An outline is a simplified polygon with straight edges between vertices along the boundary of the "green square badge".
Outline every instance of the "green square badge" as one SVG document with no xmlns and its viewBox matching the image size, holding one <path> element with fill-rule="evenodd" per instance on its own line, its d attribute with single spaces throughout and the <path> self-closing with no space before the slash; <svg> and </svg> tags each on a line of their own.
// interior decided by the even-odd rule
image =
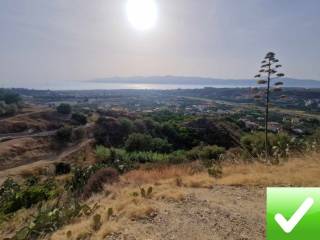
<svg viewBox="0 0 320 240">
<path fill-rule="evenodd" d="M 320 188 L 267 188 L 267 231 L 266 230 L 267 240 L 316 240 L 320 239 Z"/>
</svg>

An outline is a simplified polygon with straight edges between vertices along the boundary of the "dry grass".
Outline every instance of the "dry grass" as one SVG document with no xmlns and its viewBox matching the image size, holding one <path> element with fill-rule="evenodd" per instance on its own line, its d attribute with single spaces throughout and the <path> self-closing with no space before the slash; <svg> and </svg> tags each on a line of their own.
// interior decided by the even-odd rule
<svg viewBox="0 0 320 240">
<path fill-rule="evenodd" d="M 293 158 L 279 165 L 267 165 L 259 163 L 249 164 L 242 164 L 227 166 L 223 169 L 224 174 L 222 178 L 216 182 L 219 184 L 230 185 L 261 186 L 302 186 L 306 187 L 311 186 L 320 186 L 320 155 L 315 153 L 310 155 L 297 158 Z"/>
<path fill-rule="evenodd" d="M 122 177 L 124 181 L 131 183 L 138 184 L 142 184 L 155 183 L 161 180 L 169 179 L 192 174 L 192 167 L 189 165 L 182 165 L 178 166 L 163 166 L 161 167 L 148 170 L 142 169 L 134 170 L 126 174 Z"/>
<path fill-rule="evenodd" d="M 319 154 L 314 154 L 308 156 L 292 159 L 279 165 L 267 165 L 259 163 L 227 165 L 223 167 L 223 174 L 222 178 L 217 180 L 211 177 L 205 171 L 194 173 L 192 165 L 172 166 L 163 166 L 157 169 L 142 169 L 132 171 L 122 176 L 119 183 L 110 186 L 106 186 L 103 192 L 90 198 L 87 202 L 88 205 L 92 206 L 98 202 L 99 206 L 91 217 L 84 216 L 75 220 L 72 224 L 68 225 L 54 233 L 50 238 L 51 240 L 66 239 L 76 239 L 81 236 L 91 236 L 91 239 L 104 239 L 110 234 L 124 231 L 126 226 L 142 219 L 149 219 L 164 208 L 166 201 L 177 202 L 185 200 L 188 194 L 192 191 L 191 188 L 214 188 L 216 184 L 227 185 L 264 186 L 320 186 L 320 161 Z M 92 216 L 100 213 L 102 225 L 100 229 L 95 231 L 92 227 Z M 140 188 L 148 189 L 151 185 L 153 189 L 151 196 L 147 198 L 141 196 Z M 108 209 L 112 208 L 113 212 L 112 218 L 108 216 Z M 71 233 L 71 237 L 67 238 L 68 232 Z"/>
</svg>

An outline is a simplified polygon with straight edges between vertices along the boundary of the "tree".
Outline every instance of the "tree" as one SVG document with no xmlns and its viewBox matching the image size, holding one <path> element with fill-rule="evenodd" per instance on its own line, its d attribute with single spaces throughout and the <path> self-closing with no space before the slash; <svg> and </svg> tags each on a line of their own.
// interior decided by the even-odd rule
<svg viewBox="0 0 320 240">
<path fill-rule="evenodd" d="M 68 127 L 63 127 L 61 128 L 56 132 L 55 137 L 58 142 L 62 144 L 67 143 L 71 141 L 72 133 L 72 128 Z"/>
<path fill-rule="evenodd" d="M 0 101 L 4 101 L 7 104 L 19 103 L 21 100 L 21 98 L 19 94 L 14 92 L 10 90 L 0 89 Z"/>
<path fill-rule="evenodd" d="M 275 82 L 272 86 L 272 81 L 279 79 L 286 75 L 278 72 L 282 66 L 279 61 L 275 56 L 276 54 L 272 52 L 268 52 L 265 57 L 261 64 L 262 64 L 258 74 L 254 77 L 258 79 L 257 83 L 262 86 L 260 94 L 255 96 L 256 99 L 265 99 L 265 148 L 266 160 L 268 160 L 268 148 L 269 150 L 268 141 L 268 132 L 269 114 L 269 110 L 270 96 L 271 92 L 279 92 L 282 90 L 283 82 L 279 81 Z M 285 96 L 281 96 L 281 98 L 285 98 Z"/>
<path fill-rule="evenodd" d="M 130 135 L 129 136 L 125 143 L 125 149 L 130 152 L 137 151 L 150 151 L 151 149 L 152 137 L 149 135 L 138 133 L 134 133 Z"/>
<path fill-rule="evenodd" d="M 123 127 L 119 120 L 111 117 L 101 117 L 97 120 L 94 131 L 94 136 L 97 143 L 103 145 L 110 147 L 118 147 L 124 143 L 124 139 L 127 138 L 127 133 L 126 128 Z"/>
<path fill-rule="evenodd" d="M 80 113 L 73 113 L 71 119 L 72 117 L 72 119 L 76 124 L 81 125 L 86 125 L 87 123 L 87 118 L 84 114 Z"/>
<path fill-rule="evenodd" d="M 71 113 L 72 109 L 70 105 L 65 103 L 61 103 L 57 108 L 57 112 L 63 114 L 67 115 Z"/>
</svg>

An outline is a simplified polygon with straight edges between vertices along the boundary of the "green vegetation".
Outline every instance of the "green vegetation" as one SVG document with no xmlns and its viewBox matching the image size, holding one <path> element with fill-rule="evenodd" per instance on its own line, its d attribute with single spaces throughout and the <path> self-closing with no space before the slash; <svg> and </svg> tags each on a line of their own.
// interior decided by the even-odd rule
<svg viewBox="0 0 320 240">
<path fill-rule="evenodd" d="M 0 117 L 3 116 L 12 116 L 16 114 L 20 106 L 20 104 L 22 100 L 19 94 L 15 93 L 15 92 L 10 90 L 0 89 Z"/>
<path fill-rule="evenodd" d="M 111 168 L 104 168 L 98 170 L 90 176 L 90 177 L 84 187 L 83 193 L 83 197 L 87 199 L 88 198 L 94 193 L 98 193 L 102 191 L 103 189 L 103 185 L 106 184 L 111 184 L 118 181 L 119 180 L 119 176 L 117 171 Z"/>
<path fill-rule="evenodd" d="M 87 118 L 84 114 L 80 113 L 73 113 L 71 117 L 71 118 L 75 123 L 75 124 L 79 125 L 83 125 L 87 124 Z"/>
<path fill-rule="evenodd" d="M 0 89 L 0 101 L 3 101 L 4 103 L 9 105 L 10 104 L 16 104 L 20 102 L 21 100 L 21 98 L 19 94 L 15 92 L 10 90 Z"/>
<path fill-rule="evenodd" d="M 276 54 L 273 52 L 268 52 L 265 57 L 261 64 L 262 64 L 259 73 L 254 77 L 258 79 L 257 83 L 262 86 L 260 93 L 255 96 L 256 99 L 263 99 L 265 102 L 265 156 L 267 161 L 269 154 L 268 146 L 269 142 L 268 138 L 269 128 L 269 111 L 270 99 L 271 93 L 276 92 L 282 92 L 282 87 L 284 83 L 280 81 L 273 83 L 273 79 L 279 79 L 286 75 L 278 72 L 282 66 L 276 58 Z M 283 99 L 286 98 L 283 94 L 283 96 L 279 97 Z"/>
<path fill-rule="evenodd" d="M 13 213 L 20 209 L 25 208 L 29 208 L 35 204 L 39 202 L 48 200 L 56 195 L 56 186 L 54 182 L 50 180 L 48 180 L 43 183 L 38 183 L 35 181 L 30 182 L 25 186 L 21 186 L 11 179 L 7 179 L 3 184 L 0 189 L 0 213 L 5 214 Z"/>
<path fill-rule="evenodd" d="M 70 104 L 62 103 L 57 107 L 57 112 L 61 114 L 67 115 L 71 113 L 72 109 L 71 105 Z"/>
<path fill-rule="evenodd" d="M 276 159 L 289 157 L 290 150 L 299 150 L 300 147 L 304 147 L 296 143 L 296 139 L 295 139 L 284 133 L 278 134 L 269 134 L 268 141 L 268 155 Z M 245 151 L 244 150 L 245 157 L 264 158 L 266 149 L 265 148 L 265 137 L 264 133 L 259 132 L 251 134 L 248 134 L 242 137 L 241 144 Z"/>
<path fill-rule="evenodd" d="M 70 142 L 71 142 L 72 138 L 72 133 L 73 129 L 70 127 L 63 127 L 61 128 L 56 132 L 55 137 L 58 143 L 64 144 Z"/>
<path fill-rule="evenodd" d="M 0 222 L 13 218 L 17 211 L 36 212 L 17 234 L 15 239 L 39 239 L 73 221 L 76 217 L 93 214 L 90 208 L 79 203 L 89 198 L 96 193 L 103 192 L 108 195 L 108 188 L 104 188 L 106 184 L 111 184 L 117 182 L 121 174 L 136 168 L 150 169 L 161 166 L 165 168 L 169 165 L 178 164 L 187 164 L 191 175 L 206 170 L 211 177 L 218 178 L 222 176 L 222 168 L 224 159 L 240 161 L 242 157 L 247 160 L 258 161 L 264 158 L 266 154 L 265 143 L 265 134 L 262 129 L 264 122 L 263 118 L 264 114 L 259 106 L 252 108 L 244 107 L 231 113 L 233 106 L 216 103 L 210 105 L 210 101 L 184 97 L 173 101 L 180 103 L 175 105 L 167 104 L 165 108 L 161 103 L 154 105 L 145 102 L 146 109 L 142 107 L 138 112 L 106 109 L 92 110 L 88 100 L 81 101 L 72 109 L 69 104 L 62 104 L 56 109 L 60 114 L 54 114 L 60 121 L 53 124 L 57 127 L 63 126 L 56 132 L 53 143 L 64 145 L 75 144 L 85 136 L 89 139 L 94 135 L 95 143 L 89 142 L 88 148 L 73 155 L 71 163 L 57 163 L 53 171 L 48 170 L 48 175 L 43 174 L 39 177 L 35 175 L 26 179 L 22 184 L 9 179 L 0 187 Z M 276 127 L 270 128 L 267 152 L 272 163 L 278 163 L 296 151 L 319 150 L 320 140 L 320 130 L 315 130 L 319 125 L 319 120 L 312 116 L 304 116 L 294 119 L 288 114 L 280 111 L 271 111 L 269 116 Z M 140 196 L 147 199 L 151 198 L 153 191 L 152 187 L 146 188 L 141 187 L 133 196 Z M 91 231 L 98 231 L 101 226 L 101 221 L 106 217 L 96 214 L 92 219 Z M 193 96 L 205 92 L 209 98 L 213 98 L 212 89 L 192 90 Z M 18 97 L 14 102 L 0 101 L 0 111 L 2 106 L 18 106 L 20 101 Z M 220 90 L 233 98 L 239 97 L 237 92 L 229 90 Z M 92 132 L 89 124 L 83 127 L 89 121 L 96 121 Z M 126 104 L 129 109 L 138 107 L 135 102 Z M 51 97 L 59 102 L 68 101 L 57 96 Z M 112 218 L 113 210 L 109 207 L 107 218 Z M 177 186 L 184 186 L 181 178 L 177 178 Z M 213 111 L 224 110 L 221 116 Z M 91 148 L 93 144 L 95 156 L 92 156 Z M 188 95 L 191 90 L 180 90 Z M 67 236 L 75 238 L 70 231 Z M 57 176 L 55 180 L 50 179 L 53 175 Z M 79 165 L 70 165 L 81 161 Z M 86 161 L 82 161 L 85 153 Z"/>
<path fill-rule="evenodd" d="M 172 145 L 168 143 L 169 142 L 165 139 L 157 138 L 153 138 L 149 135 L 139 133 L 135 133 L 130 135 L 129 136 L 125 143 L 125 149 L 129 152 L 139 151 L 143 151 L 148 152 L 148 151 L 155 152 L 164 153 L 168 153 L 172 150 Z"/>
<path fill-rule="evenodd" d="M 92 209 L 86 205 L 81 205 L 77 199 L 70 199 L 65 202 L 58 202 L 54 204 L 49 205 L 45 205 L 38 210 L 37 215 L 33 217 L 29 225 L 23 228 L 18 231 L 13 239 L 18 240 L 32 240 L 42 238 L 47 235 L 57 230 L 63 226 L 71 222 L 75 218 L 80 216 L 84 214 L 88 216 L 91 215 L 94 209 Z"/>
</svg>

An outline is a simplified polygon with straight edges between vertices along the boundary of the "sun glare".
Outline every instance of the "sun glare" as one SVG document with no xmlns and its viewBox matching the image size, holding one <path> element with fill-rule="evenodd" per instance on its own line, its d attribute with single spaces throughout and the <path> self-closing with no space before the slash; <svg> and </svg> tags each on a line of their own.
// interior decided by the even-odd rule
<svg viewBox="0 0 320 240">
<path fill-rule="evenodd" d="M 127 1 L 126 10 L 128 19 L 132 26 L 138 30 L 142 30 L 141 31 L 150 29 L 154 27 L 156 23 L 158 14 L 157 7 L 155 0 L 129 0 Z"/>
</svg>

